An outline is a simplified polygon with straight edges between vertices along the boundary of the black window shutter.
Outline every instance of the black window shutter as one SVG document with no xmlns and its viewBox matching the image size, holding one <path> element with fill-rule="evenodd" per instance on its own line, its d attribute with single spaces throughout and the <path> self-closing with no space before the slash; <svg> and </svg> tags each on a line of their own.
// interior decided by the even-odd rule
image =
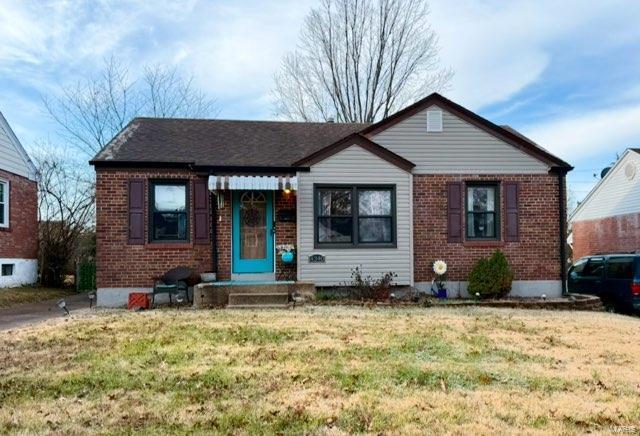
<svg viewBox="0 0 640 436">
<path fill-rule="evenodd" d="M 462 242 L 462 183 L 458 182 L 447 184 L 447 224 L 448 242 Z"/>
<path fill-rule="evenodd" d="M 512 242 L 519 240 L 519 222 L 518 202 L 519 190 L 518 183 L 514 182 L 507 182 L 503 185 L 505 186 L 505 215 L 506 219 L 505 228 L 505 240 Z"/>
<path fill-rule="evenodd" d="M 128 243 L 131 245 L 140 245 L 144 244 L 144 180 L 130 180 L 128 188 L 128 223 L 129 227 L 128 232 Z"/>
<path fill-rule="evenodd" d="M 206 179 L 197 179 L 193 181 L 194 191 L 194 240 L 195 244 L 210 244 L 209 208 L 209 192 Z"/>
</svg>

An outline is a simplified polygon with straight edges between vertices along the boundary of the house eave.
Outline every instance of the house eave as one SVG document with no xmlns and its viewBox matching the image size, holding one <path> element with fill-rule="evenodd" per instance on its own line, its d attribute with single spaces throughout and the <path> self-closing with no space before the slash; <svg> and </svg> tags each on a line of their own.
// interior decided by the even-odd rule
<svg viewBox="0 0 640 436">
<path fill-rule="evenodd" d="M 285 173 L 308 172 L 310 169 L 306 166 L 239 166 L 235 165 L 231 166 L 226 165 L 203 165 L 192 162 L 176 162 L 154 161 L 130 161 L 92 160 L 88 163 L 96 168 L 116 168 L 121 169 L 142 168 L 165 169 L 187 169 L 200 172 L 213 173 Z"/>
</svg>

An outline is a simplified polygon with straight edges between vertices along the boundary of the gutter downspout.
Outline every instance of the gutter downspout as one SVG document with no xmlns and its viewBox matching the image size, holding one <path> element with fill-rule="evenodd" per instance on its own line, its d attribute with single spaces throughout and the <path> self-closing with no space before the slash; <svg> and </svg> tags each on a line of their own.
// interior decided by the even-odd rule
<svg viewBox="0 0 640 436">
<path fill-rule="evenodd" d="M 559 228 L 560 250 L 560 274 L 562 289 L 562 295 L 567 295 L 567 290 L 566 275 L 567 271 L 566 246 L 566 228 L 567 224 L 565 192 L 566 178 L 567 170 L 560 169 L 557 171 L 558 181 L 558 198 L 560 222 Z"/>
</svg>

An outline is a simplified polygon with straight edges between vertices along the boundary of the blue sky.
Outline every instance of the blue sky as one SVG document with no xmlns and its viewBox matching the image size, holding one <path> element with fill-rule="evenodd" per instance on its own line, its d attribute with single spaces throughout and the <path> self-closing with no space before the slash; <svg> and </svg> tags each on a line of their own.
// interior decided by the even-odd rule
<svg viewBox="0 0 640 436">
<path fill-rule="evenodd" d="M 431 0 L 431 22 L 440 39 L 442 62 L 457 72 L 447 96 L 499 124 L 510 124 L 576 167 L 569 177 L 569 187 L 580 200 L 596 181 L 593 174 L 615 159 L 616 154 L 631 146 L 640 146 L 640 1 L 537 0 L 533 1 Z M 174 65 L 187 74 L 193 74 L 198 85 L 218 101 L 221 118 L 273 119 L 269 92 L 282 55 L 294 47 L 303 18 L 315 0 L 164 1 L 83 1 L 1 0 L 0 5 L 0 107 L 27 149 L 40 139 L 59 141 L 56 126 L 48 120 L 42 104 L 42 96 L 56 94 L 62 84 L 71 84 L 95 71 L 106 57 L 117 55 L 135 76 L 146 62 Z"/>
</svg>

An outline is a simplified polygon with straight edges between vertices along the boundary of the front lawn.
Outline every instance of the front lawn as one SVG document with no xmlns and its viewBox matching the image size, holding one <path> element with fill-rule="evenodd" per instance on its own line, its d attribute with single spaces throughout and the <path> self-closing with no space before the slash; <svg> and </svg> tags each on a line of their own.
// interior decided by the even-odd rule
<svg viewBox="0 0 640 436">
<path fill-rule="evenodd" d="M 364 432 L 567 432 L 606 431 L 640 427 L 640 320 L 606 313 L 526 311 L 481 308 L 375 309 L 332 307 L 311 307 L 289 311 L 217 311 L 159 310 L 141 313 L 106 311 L 74 320 L 0 333 L 0 428 L 17 432 L 169 432 L 206 431 L 250 433 L 300 432 L 341 433 Z"/>
<path fill-rule="evenodd" d="M 62 298 L 76 293 L 71 289 L 48 288 L 36 286 L 23 286 L 25 287 L 11 288 L 0 288 L 0 308 L 8 307 L 21 304 L 32 303 Z"/>
</svg>

